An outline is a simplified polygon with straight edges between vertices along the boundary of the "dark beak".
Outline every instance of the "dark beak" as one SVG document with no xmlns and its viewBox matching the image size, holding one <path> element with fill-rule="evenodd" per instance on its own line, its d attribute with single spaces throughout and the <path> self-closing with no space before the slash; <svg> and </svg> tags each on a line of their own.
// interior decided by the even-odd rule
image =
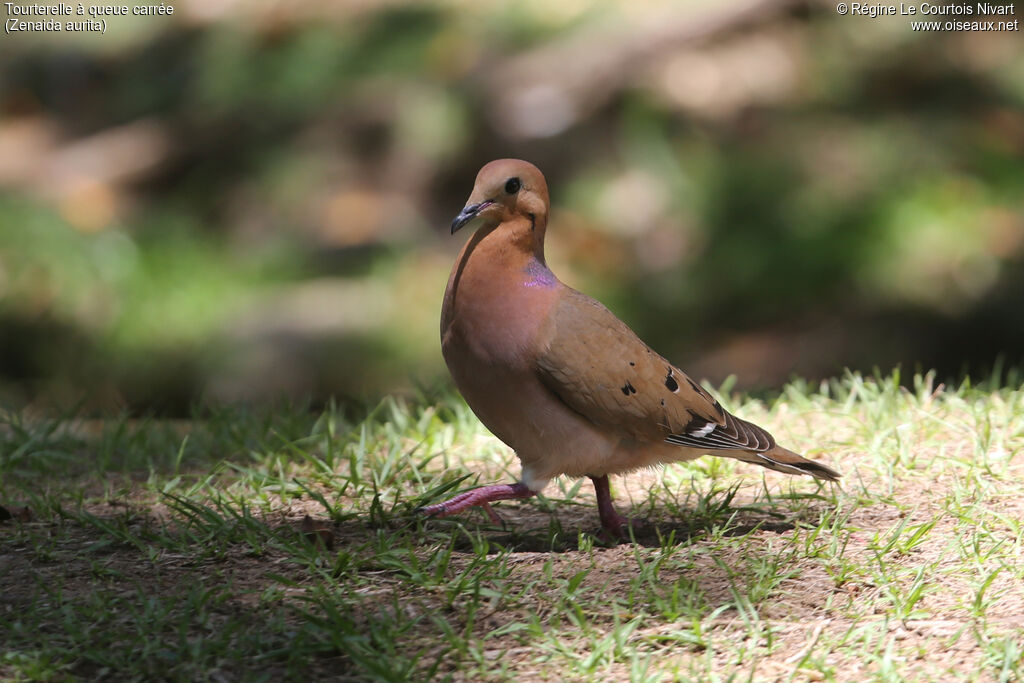
<svg viewBox="0 0 1024 683">
<path fill-rule="evenodd" d="M 451 234 L 455 233 L 478 215 L 481 210 L 493 203 L 489 200 L 476 204 L 472 204 L 465 206 L 455 219 L 451 222 Z"/>
</svg>

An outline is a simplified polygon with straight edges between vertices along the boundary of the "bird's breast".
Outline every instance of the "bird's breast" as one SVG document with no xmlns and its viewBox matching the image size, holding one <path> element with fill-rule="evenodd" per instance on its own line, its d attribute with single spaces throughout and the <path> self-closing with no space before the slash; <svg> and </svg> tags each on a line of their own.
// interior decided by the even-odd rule
<svg viewBox="0 0 1024 683">
<path fill-rule="evenodd" d="M 485 242 L 463 250 L 452 271 L 442 306 L 441 337 L 443 355 L 458 389 L 480 419 L 502 440 L 520 450 L 527 435 L 543 431 L 532 411 L 549 399 L 536 374 L 537 351 L 545 342 L 546 323 L 557 300 L 559 283 L 546 269 L 530 265 L 530 260 L 509 252 L 489 250 Z"/>
<path fill-rule="evenodd" d="M 448 364 L 464 362 L 489 365 L 505 370 L 527 369 L 524 365 L 532 362 L 546 322 L 557 301 L 560 288 L 564 287 L 544 265 L 532 257 L 506 251 L 495 252 L 483 244 L 474 249 L 463 249 L 453 268 L 444 297 L 441 319 L 442 348 Z"/>
<path fill-rule="evenodd" d="M 471 294 L 462 291 L 461 296 L 446 297 L 442 317 L 445 323 L 442 329 L 442 350 L 450 366 L 453 360 L 494 366 L 498 369 L 510 370 L 527 369 L 526 365 L 532 363 L 534 351 L 541 342 L 539 337 L 553 305 L 546 293 L 524 283 L 516 283 L 513 287 L 495 292 L 490 285 Z"/>
</svg>

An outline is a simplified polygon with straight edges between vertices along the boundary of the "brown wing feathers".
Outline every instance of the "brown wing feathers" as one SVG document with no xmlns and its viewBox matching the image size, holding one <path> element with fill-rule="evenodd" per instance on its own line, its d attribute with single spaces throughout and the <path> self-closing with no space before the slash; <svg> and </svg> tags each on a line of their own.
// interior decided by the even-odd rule
<svg viewBox="0 0 1024 683">
<path fill-rule="evenodd" d="M 537 361 L 541 380 L 567 404 L 596 423 L 605 424 L 635 435 L 699 449 L 769 451 L 776 445 L 768 432 L 725 411 L 714 397 L 680 370 L 652 350 L 601 304 L 573 290 L 567 290 L 554 318 L 559 323 L 550 333 L 548 349 Z"/>
<path fill-rule="evenodd" d="M 688 432 L 687 425 L 702 427 L 707 424 L 726 425 L 725 413 L 709 394 L 647 346 L 624 324 L 599 303 L 573 290 L 567 290 L 551 318 L 552 325 L 547 329 L 544 350 L 535 361 L 539 379 L 569 406 L 592 421 L 642 440 L 662 440 L 667 434 Z"/>
</svg>

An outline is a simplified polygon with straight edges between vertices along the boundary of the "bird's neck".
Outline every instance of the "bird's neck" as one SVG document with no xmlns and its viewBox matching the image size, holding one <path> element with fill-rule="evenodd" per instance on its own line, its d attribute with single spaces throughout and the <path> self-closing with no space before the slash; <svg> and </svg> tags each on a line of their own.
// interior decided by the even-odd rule
<svg viewBox="0 0 1024 683">
<path fill-rule="evenodd" d="M 524 359 L 524 350 L 529 348 L 564 286 L 557 280 L 543 261 L 543 242 L 531 236 L 529 220 L 524 225 L 503 223 L 492 229 L 481 228 L 467 241 L 453 267 L 442 307 L 441 326 L 442 343 L 447 353 L 455 349 L 472 349 L 472 353 L 483 359 L 503 359 L 501 363 L 513 365 Z M 494 332 L 482 346 L 476 338 L 481 329 Z"/>
<path fill-rule="evenodd" d="M 467 257 L 472 255 L 474 259 L 488 263 L 491 268 L 498 268 L 511 271 L 519 271 L 533 263 L 538 263 L 545 267 L 544 240 L 546 222 L 543 216 L 528 216 L 518 215 L 490 229 L 483 228 L 476 233 L 464 247 L 462 256 Z"/>
<path fill-rule="evenodd" d="M 546 216 L 542 215 L 529 214 L 527 215 L 518 215 L 502 224 L 490 235 L 501 241 L 506 242 L 513 260 L 539 261 L 541 264 L 545 263 L 544 250 L 544 239 L 546 228 Z"/>
<path fill-rule="evenodd" d="M 478 252 L 475 256 L 482 261 L 507 272 L 519 272 L 529 268 L 536 268 L 537 263 L 546 270 L 544 251 L 544 236 L 543 225 L 538 225 L 538 221 L 525 217 L 517 217 L 500 225 L 495 229 L 483 235 L 474 251 Z"/>
<path fill-rule="evenodd" d="M 448 285 L 448 298 L 453 301 L 460 298 L 464 290 L 483 300 L 491 296 L 503 296 L 520 289 L 524 291 L 553 290 L 559 286 L 559 282 L 546 265 L 543 246 L 544 224 L 539 218 L 532 220 L 528 217 L 518 216 L 491 229 L 481 228 L 465 244 L 454 265 Z"/>
</svg>

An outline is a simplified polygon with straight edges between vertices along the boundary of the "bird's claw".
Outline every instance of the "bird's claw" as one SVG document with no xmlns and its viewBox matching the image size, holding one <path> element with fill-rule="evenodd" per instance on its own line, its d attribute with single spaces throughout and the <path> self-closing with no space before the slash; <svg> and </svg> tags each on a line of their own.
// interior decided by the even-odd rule
<svg viewBox="0 0 1024 683">
<path fill-rule="evenodd" d="M 493 523 L 501 526 L 503 530 L 507 529 L 507 525 L 501 516 L 496 513 L 488 502 L 482 502 L 480 505 L 485 511 Z"/>
</svg>

